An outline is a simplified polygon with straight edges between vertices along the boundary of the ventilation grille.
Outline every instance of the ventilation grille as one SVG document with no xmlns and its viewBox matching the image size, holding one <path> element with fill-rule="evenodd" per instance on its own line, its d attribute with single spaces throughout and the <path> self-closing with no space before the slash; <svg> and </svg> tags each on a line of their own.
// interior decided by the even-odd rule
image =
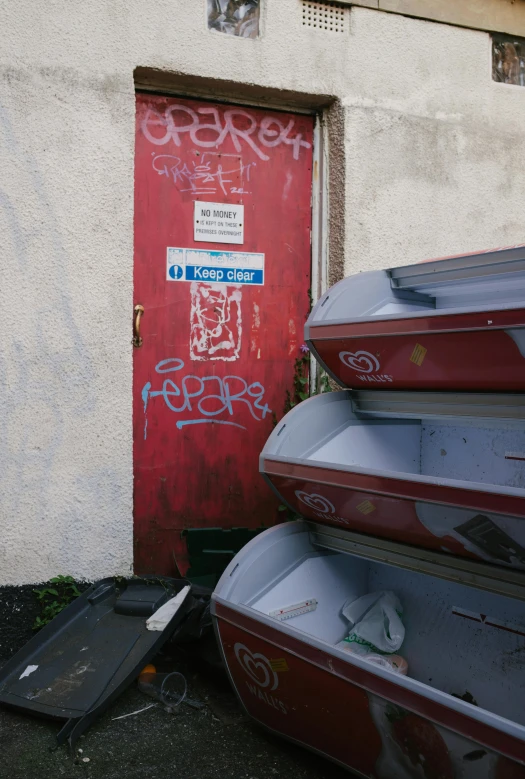
<svg viewBox="0 0 525 779">
<path fill-rule="evenodd" d="M 331 2 L 316 2 L 312 0 L 302 0 L 302 22 L 303 26 L 315 28 L 336 33 L 343 33 L 345 30 L 345 7 Z"/>
</svg>

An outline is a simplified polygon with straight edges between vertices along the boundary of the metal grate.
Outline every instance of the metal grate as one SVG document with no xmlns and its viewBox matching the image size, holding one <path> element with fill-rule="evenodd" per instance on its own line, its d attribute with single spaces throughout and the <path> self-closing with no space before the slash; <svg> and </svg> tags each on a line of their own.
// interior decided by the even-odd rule
<svg viewBox="0 0 525 779">
<path fill-rule="evenodd" d="M 345 7 L 332 2 L 316 2 L 313 0 L 302 0 L 302 24 L 305 26 L 336 33 L 343 33 L 345 30 Z"/>
</svg>

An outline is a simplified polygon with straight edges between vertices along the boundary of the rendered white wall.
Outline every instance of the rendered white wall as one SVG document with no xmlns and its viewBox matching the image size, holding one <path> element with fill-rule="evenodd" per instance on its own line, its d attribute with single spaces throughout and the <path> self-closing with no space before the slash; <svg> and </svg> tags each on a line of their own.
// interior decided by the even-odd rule
<svg viewBox="0 0 525 779">
<path fill-rule="evenodd" d="M 336 34 L 303 27 L 300 0 L 263 0 L 262 37 L 255 41 L 234 38 L 206 30 L 205 0 L 89 0 L 20 0 L 0 6 L 0 202 L 2 342 L 0 348 L 0 583 L 38 582 L 61 572 L 89 579 L 130 570 L 132 559 L 131 333 L 133 241 L 134 68 L 138 66 L 233 82 L 264 87 L 337 97 L 344 107 L 346 160 L 334 155 L 331 175 L 346 177 L 346 199 L 338 213 L 344 221 L 345 273 L 433 256 L 522 241 L 525 174 L 519 164 L 525 153 L 525 90 L 491 82 L 488 35 L 357 8 L 348 11 L 347 33 Z"/>
<path fill-rule="evenodd" d="M 346 199 L 347 219 L 345 271 L 349 273 L 457 253 L 525 242 L 525 227 L 522 205 L 525 194 L 525 175 L 521 172 L 525 149 L 525 88 L 502 85 L 491 80 L 491 37 L 483 33 L 371 11 L 353 9 L 350 48 L 362 68 L 343 98 L 346 115 Z"/>
</svg>

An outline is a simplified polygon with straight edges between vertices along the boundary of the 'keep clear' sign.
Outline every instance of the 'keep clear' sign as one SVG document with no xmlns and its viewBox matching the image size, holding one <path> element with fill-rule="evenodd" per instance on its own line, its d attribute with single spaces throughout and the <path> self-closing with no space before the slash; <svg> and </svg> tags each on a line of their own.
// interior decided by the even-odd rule
<svg viewBox="0 0 525 779">
<path fill-rule="evenodd" d="M 241 284 L 264 285 L 264 266 L 265 254 L 258 253 L 218 251 L 198 249 L 167 247 L 167 281 L 198 281 L 231 284 Z"/>
<path fill-rule="evenodd" d="M 199 241 L 217 243 L 244 244 L 244 205 L 194 201 L 194 241 Z"/>
</svg>

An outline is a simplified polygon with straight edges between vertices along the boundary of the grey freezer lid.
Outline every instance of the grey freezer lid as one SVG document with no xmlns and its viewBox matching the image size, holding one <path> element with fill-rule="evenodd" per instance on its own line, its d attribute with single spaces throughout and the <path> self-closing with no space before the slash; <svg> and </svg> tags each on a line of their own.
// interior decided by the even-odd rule
<svg viewBox="0 0 525 779">
<path fill-rule="evenodd" d="M 432 576 L 525 601 L 525 572 L 515 570 L 448 554 L 351 531 L 310 522 L 305 522 L 313 545 L 323 549 L 341 552 Z"/>
<path fill-rule="evenodd" d="M 441 258 L 413 265 L 400 266 L 390 269 L 388 273 L 392 281 L 392 286 L 397 289 L 412 289 L 430 284 L 463 280 L 525 271 L 525 245 L 514 246 Z"/>
<path fill-rule="evenodd" d="M 452 418 L 461 417 L 525 421 L 525 395 L 521 393 L 487 393 L 392 391 L 356 390 L 351 393 L 353 405 L 355 412 L 368 417 L 376 415 L 383 417 L 421 418 L 430 417 Z"/>
<path fill-rule="evenodd" d="M 305 325 L 305 340 L 311 342 L 310 328 L 316 326 L 433 316 L 464 313 L 471 311 L 492 311 L 525 307 L 525 245 L 512 247 L 433 260 L 417 264 L 353 274 L 341 280 L 324 293 L 314 307 Z M 446 304 L 438 305 L 436 295 Z"/>
<path fill-rule="evenodd" d="M 340 552 L 350 556 L 387 564 L 483 590 L 525 601 L 525 572 L 480 561 L 457 557 L 441 552 L 363 534 L 306 520 L 300 519 L 270 528 L 246 544 L 228 565 L 221 577 L 212 596 L 212 601 L 220 599 L 225 603 L 231 600 L 235 604 L 239 596 L 238 588 L 245 576 L 260 583 L 255 588 L 258 597 L 273 586 L 273 579 L 256 572 L 254 564 L 261 554 L 271 550 L 276 540 L 295 535 L 299 542 L 306 530 L 311 544 L 316 548 L 330 552 Z M 278 551 L 276 546 L 276 552 L 272 554 L 273 562 Z"/>
</svg>

